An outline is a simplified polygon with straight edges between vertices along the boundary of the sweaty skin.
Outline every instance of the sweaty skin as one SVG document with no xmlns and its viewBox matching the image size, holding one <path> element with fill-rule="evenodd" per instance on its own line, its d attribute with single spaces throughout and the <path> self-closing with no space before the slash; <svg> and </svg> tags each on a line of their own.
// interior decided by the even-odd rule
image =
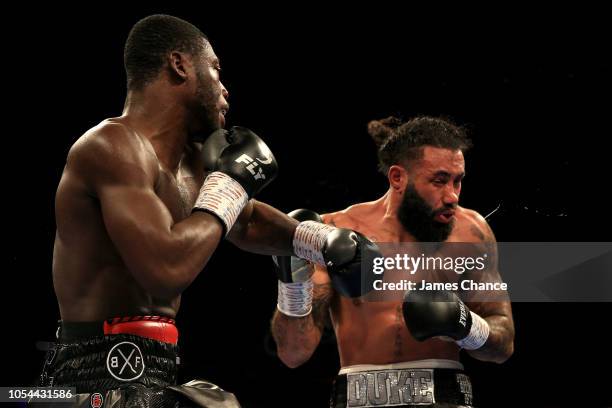
<svg viewBox="0 0 612 408">
<path fill-rule="evenodd" d="M 201 59 L 177 51 L 168 56 L 168 65 L 157 79 L 141 90 L 129 91 L 123 116 L 105 120 L 84 134 L 71 148 L 56 195 L 56 234 L 53 262 L 53 280 L 62 319 L 66 321 L 96 321 L 119 316 L 151 314 L 174 317 L 179 309 L 181 293 L 199 274 L 223 237 L 221 223 L 215 216 L 202 212 L 190 213 L 205 178 L 200 144 L 188 136 L 195 133 L 209 134 L 213 130 L 224 126 L 227 92 L 219 80 L 219 62 L 210 45 L 205 41 L 205 51 Z M 263 254 L 292 255 L 291 241 L 296 222 L 279 211 L 263 203 L 251 199 L 227 238 L 242 249 Z"/>
<path fill-rule="evenodd" d="M 272 323 L 272 331 L 278 347 L 278 355 L 289 368 L 299 366 L 309 359 L 319 342 L 328 313 L 336 335 L 342 367 L 360 364 L 385 364 L 426 359 L 440 359 L 459 360 L 460 349 L 455 343 L 436 338 L 418 342 L 411 335 L 404 323 L 401 302 L 366 301 L 339 296 L 333 289 L 329 276 L 324 268 L 316 267 L 313 277 L 314 284 L 313 311 L 308 317 L 294 318 L 275 312 Z M 397 218 L 393 195 L 405 185 L 400 179 L 406 176 L 405 172 L 399 175 L 391 174 L 391 189 L 379 200 L 354 205 L 343 211 L 324 215 L 324 222 L 338 227 L 354 229 L 375 242 L 387 243 L 416 242 L 414 238 L 403 229 Z M 416 186 L 424 197 L 457 204 L 461 180 L 463 176 L 463 158 L 443 169 L 451 176 L 447 179 L 436 178 L 442 163 L 452 163 L 456 157 L 447 157 L 441 149 L 426 147 L 425 157 L 413 178 Z M 482 349 L 467 352 L 472 356 L 483 361 L 503 362 L 512 354 L 514 333 L 510 302 L 466 302 L 469 308 L 487 320 L 491 328 L 490 336 Z M 474 211 L 454 205 L 454 226 L 446 242 L 496 243 L 494 235 L 484 218 Z M 429 200 L 434 208 L 439 208 L 441 203 Z M 497 265 L 496 254 L 492 254 Z"/>
</svg>

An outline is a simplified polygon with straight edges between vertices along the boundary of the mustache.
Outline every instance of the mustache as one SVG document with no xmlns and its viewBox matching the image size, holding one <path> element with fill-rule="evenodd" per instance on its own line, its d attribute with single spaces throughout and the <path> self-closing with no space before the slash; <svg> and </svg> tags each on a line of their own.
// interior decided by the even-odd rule
<svg viewBox="0 0 612 408">
<path fill-rule="evenodd" d="M 432 212 L 432 216 L 435 216 L 441 213 L 451 210 L 456 210 L 457 206 L 457 204 L 447 204 L 449 205 L 444 205 L 444 206 L 437 209 L 434 209 L 430 212 Z"/>
</svg>

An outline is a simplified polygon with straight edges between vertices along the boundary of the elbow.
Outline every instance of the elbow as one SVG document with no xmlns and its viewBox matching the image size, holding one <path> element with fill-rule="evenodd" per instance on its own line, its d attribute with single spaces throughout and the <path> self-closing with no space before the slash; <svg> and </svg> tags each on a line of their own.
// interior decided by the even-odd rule
<svg viewBox="0 0 612 408">
<path fill-rule="evenodd" d="M 304 352 L 304 350 L 299 351 L 295 350 L 287 350 L 279 348 L 277 352 L 279 359 L 288 367 L 293 369 L 298 367 L 302 365 L 307 362 L 310 358 L 313 352 Z"/>
<path fill-rule="evenodd" d="M 508 334 L 504 343 L 504 347 L 502 347 L 502 352 L 500 353 L 498 361 L 495 361 L 499 364 L 505 363 L 514 353 L 514 341 L 515 335 L 514 328 L 512 325 L 509 330 Z"/>
<path fill-rule="evenodd" d="M 496 354 L 492 360 L 494 363 L 501 364 L 505 363 L 513 354 L 514 352 L 514 342 L 510 341 L 500 352 Z"/>
<path fill-rule="evenodd" d="M 139 274 L 140 279 L 138 279 L 141 287 L 151 296 L 162 299 L 170 299 L 175 298 L 181 294 L 188 286 L 191 282 L 184 281 L 180 276 L 185 276 L 180 271 L 173 267 L 157 264 L 144 268 L 143 273 Z"/>
<path fill-rule="evenodd" d="M 503 352 L 502 358 L 499 363 L 500 364 L 505 362 L 513 355 L 514 351 L 514 341 L 511 340 L 506 348 L 504 354 Z"/>
<path fill-rule="evenodd" d="M 155 298 L 164 299 L 171 299 L 175 298 L 181 294 L 183 290 L 180 290 L 176 287 L 167 282 L 167 284 L 162 281 L 153 281 L 146 284 L 141 284 L 141 285 L 147 294 Z"/>
<path fill-rule="evenodd" d="M 289 368 L 296 368 L 302 365 L 310 359 L 319 344 L 320 335 L 317 331 L 302 333 L 303 329 L 299 329 L 305 319 L 312 319 L 311 315 L 305 318 L 291 318 L 277 311 L 272 320 L 271 334 L 276 344 L 276 353 L 280 360 Z"/>
</svg>

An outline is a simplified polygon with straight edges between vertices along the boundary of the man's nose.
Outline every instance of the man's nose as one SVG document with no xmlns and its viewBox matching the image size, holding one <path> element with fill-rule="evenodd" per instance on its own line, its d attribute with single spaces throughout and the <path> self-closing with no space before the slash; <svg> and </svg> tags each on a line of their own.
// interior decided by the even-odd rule
<svg viewBox="0 0 612 408">
<path fill-rule="evenodd" d="M 229 93 L 225 86 L 221 83 L 222 95 L 225 99 L 228 99 L 229 95 Z"/>
<path fill-rule="evenodd" d="M 455 189 L 451 187 L 452 188 L 447 188 L 443 197 L 443 201 L 445 205 L 450 205 L 455 206 L 458 204 L 459 196 L 459 192 Z"/>
</svg>

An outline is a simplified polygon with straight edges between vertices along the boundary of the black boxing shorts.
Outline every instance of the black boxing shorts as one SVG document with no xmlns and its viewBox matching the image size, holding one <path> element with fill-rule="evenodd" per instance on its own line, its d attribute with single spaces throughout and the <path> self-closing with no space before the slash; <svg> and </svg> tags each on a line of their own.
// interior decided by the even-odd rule
<svg viewBox="0 0 612 408">
<path fill-rule="evenodd" d="M 195 406 L 221 408 L 240 407 L 235 396 L 206 381 L 194 380 L 182 385 L 176 385 L 178 365 L 178 331 L 172 319 L 156 316 L 138 316 L 111 319 L 100 322 L 60 322 L 57 335 L 57 341 L 48 352 L 38 386 L 76 387 L 76 402 L 68 406 L 101 408 L 106 407 L 154 407 L 158 408 Z"/>
<path fill-rule="evenodd" d="M 330 408 L 360 407 L 431 408 L 472 408 L 472 389 L 469 377 L 464 373 L 462 364 L 456 361 L 448 360 L 431 359 L 384 365 L 358 365 L 345 367 L 341 369 L 335 381 L 330 402 Z"/>
</svg>

